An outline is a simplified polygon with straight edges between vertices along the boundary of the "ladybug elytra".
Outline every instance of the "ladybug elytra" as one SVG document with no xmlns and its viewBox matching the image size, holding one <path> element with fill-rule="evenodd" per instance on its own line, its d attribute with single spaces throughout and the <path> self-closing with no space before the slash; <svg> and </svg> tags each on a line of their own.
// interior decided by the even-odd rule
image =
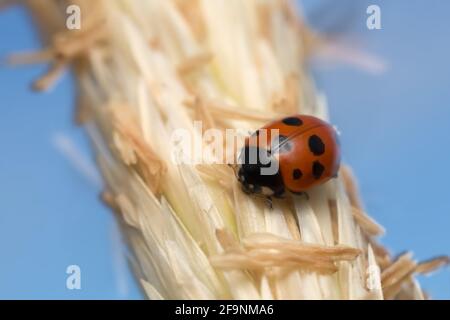
<svg viewBox="0 0 450 320">
<path fill-rule="evenodd" d="M 251 194 L 257 194 L 262 195 L 270 199 L 271 197 L 282 198 L 287 191 L 296 194 L 301 194 L 310 188 L 323 183 L 336 176 L 340 166 L 340 149 L 336 130 L 330 125 L 324 121 L 312 116 L 302 115 L 295 115 L 272 122 L 258 130 L 246 139 L 245 144 L 240 153 L 237 175 L 244 192 Z"/>
</svg>

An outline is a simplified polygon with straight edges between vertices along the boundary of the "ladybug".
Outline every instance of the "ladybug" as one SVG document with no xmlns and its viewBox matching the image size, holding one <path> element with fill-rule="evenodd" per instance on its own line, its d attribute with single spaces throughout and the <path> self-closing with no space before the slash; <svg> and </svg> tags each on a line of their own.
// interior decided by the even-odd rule
<svg viewBox="0 0 450 320">
<path fill-rule="evenodd" d="M 302 194 L 310 188 L 323 183 L 337 176 L 340 164 L 340 150 L 337 132 L 331 125 L 324 121 L 315 117 L 307 115 L 295 115 L 274 121 L 259 129 L 247 138 L 238 158 L 237 177 L 245 193 L 265 196 L 271 202 L 271 197 L 278 198 L 283 198 L 287 192 L 295 194 Z"/>
</svg>

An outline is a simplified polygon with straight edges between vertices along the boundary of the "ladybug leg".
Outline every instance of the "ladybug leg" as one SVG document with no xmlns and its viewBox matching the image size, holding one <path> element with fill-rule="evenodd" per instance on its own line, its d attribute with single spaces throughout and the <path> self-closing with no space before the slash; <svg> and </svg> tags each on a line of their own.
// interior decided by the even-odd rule
<svg viewBox="0 0 450 320">
<path fill-rule="evenodd" d="M 273 209 L 273 200 L 271 196 L 265 196 L 261 194 L 251 192 L 250 190 L 244 187 L 242 187 L 241 190 L 246 194 L 259 199 L 264 199 L 265 202 L 267 206 L 271 209 Z"/>
<path fill-rule="evenodd" d="M 298 192 L 290 191 L 292 194 L 300 196 L 305 196 L 306 200 L 308 200 L 309 202 L 310 198 L 310 197 L 308 193 L 306 192 Z"/>
<path fill-rule="evenodd" d="M 246 188 L 243 186 L 242 185 L 241 189 L 245 194 L 249 195 L 253 195 L 250 191 L 250 190 Z"/>
<path fill-rule="evenodd" d="M 266 196 L 268 197 L 265 197 L 266 205 L 271 209 L 273 209 L 273 201 L 271 197 L 270 196 Z"/>
<path fill-rule="evenodd" d="M 233 171 L 235 176 L 239 181 L 238 169 L 239 169 L 237 165 L 235 164 L 228 163 L 227 166 L 231 168 Z"/>
<path fill-rule="evenodd" d="M 285 199 L 286 194 L 285 191 L 284 187 L 280 188 L 279 188 L 274 192 L 273 197 L 279 199 Z"/>
</svg>

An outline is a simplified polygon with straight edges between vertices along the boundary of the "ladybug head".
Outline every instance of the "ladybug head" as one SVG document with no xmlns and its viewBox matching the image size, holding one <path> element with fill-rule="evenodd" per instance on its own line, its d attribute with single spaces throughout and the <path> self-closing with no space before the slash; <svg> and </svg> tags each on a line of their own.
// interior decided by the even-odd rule
<svg viewBox="0 0 450 320">
<path fill-rule="evenodd" d="M 267 196 L 277 195 L 283 193 L 284 189 L 282 179 L 279 170 L 278 161 L 273 157 L 267 149 L 248 145 L 242 148 L 239 158 L 237 176 L 242 185 L 243 191 L 250 194 L 261 194 Z"/>
</svg>

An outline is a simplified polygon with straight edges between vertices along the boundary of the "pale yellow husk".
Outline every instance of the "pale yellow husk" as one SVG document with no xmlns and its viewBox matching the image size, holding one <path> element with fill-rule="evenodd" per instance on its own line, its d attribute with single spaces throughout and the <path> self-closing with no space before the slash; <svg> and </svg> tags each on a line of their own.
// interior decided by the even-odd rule
<svg viewBox="0 0 450 320">
<path fill-rule="evenodd" d="M 65 28 L 65 7 L 69 1 L 31 0 L 25 2 L 41 29 L 46 49 L 38 53 L 16 56 L 15 62 L 49 62 L 53 68 L 34 83 L 35 89 L 44 89 L 51 85 L 64 68 L 71 66 L 78 84 L 79 104 L 77 118 L 88 129 L 105 183 L 103 198 L 117 214 L 124 236 L 134 254 L 135 273 L 149 299 L 422 299 L 424 295 L 414 278 L 415 272 L 433 269 L 446 259 L 419 265 L 407 254 L 394 261 L 374 239 L 385 231 L 364 212 L 350 169 L 344 166 L 338 178 L 310 191 L 309 196 L 275 201 L 271 210 L 263 200 L 248 196 L 241 191 L 231 168 L 221 164 L 177 165 L 172 161 L 171 136 L 175 129 L 186 128 L 201 144 L 201 136 L 194 130 L 193 120 L 202 120 L 204 128 L 239 128 L 250 131 L 281 115 L 297 113 L 311 114 L 329 121 L 325 96 L 315 89 L 306 67 L 307 58 L 322 46 L 322 40 L 308 29 L 289 2 L 280 0 L 146 0 L 70 1 L 82 7 L 82 30 L 70 31 Z"/>
</svg>

